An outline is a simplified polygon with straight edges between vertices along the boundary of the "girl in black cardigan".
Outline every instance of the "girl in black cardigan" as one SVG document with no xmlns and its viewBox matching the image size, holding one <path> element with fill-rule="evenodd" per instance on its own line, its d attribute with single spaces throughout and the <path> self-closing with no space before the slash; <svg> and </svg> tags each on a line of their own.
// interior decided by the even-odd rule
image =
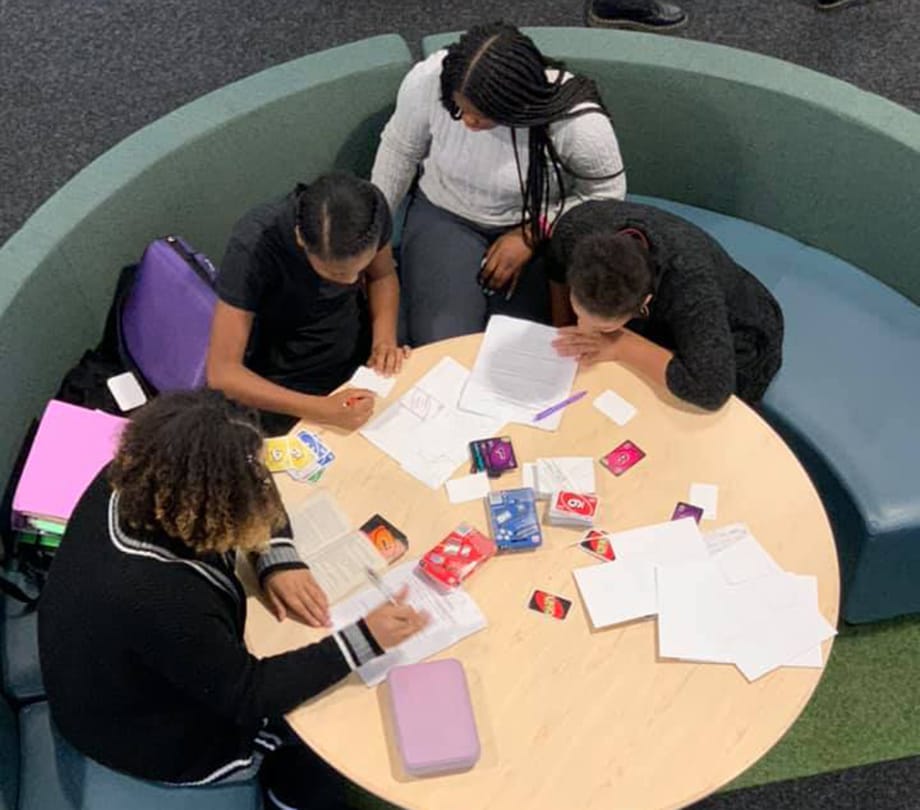
<svg viewBox="0 0 920 810">
<path fill-rule="evenodd" d="M 552 234 L 549 267 L 554 323 L 562 328 L 556 350 L 586 363 L 610 360 L 626 363 L 683 400 L 711 411 L 720 408 L 733 393 L 749 403 L 758 403 L 782 362 L 783 318 L 778 302 L 754 276 L 737 264 L 711 236 L 684 219 L 651 206 L 619 201 L 588 201 L 561 217 Z"/>
<path fill-rule="evenodd" d="M 107 766 L 144 779 L 184 785 L 205 785 L 254 773 L 267 756 L 268 807 L 339 807 L 341 787 L 328 778 L 330 770 L 296 739 L 281 719 L 286 713 L 344 678 L 350 671 L 417 632 L 427 619 L 405 603 L 385 604 L 360 621 L 314 644 L 263 660 L 253 657 L 243 643 L 246 597 L 234 572 L 236 551 L 262 553 L 256 564 L 263 582 L 278 570 L 300 569 L 323 617 L 327 620 L 325 597 L 305 567 L 289 554 L 290 531 L 276 488 L 262 461 L 262 437 L 253 414 L 229 402 L 218 392 L 201 391 L 162 395 L 138 412 L 125 430 L 116 457 L 87 490 L 75 510 L 43 592 L 39 610 L 39 637 L 42 669 L 53 719 L 63 736 L 82 753 Z"/>
</svg>

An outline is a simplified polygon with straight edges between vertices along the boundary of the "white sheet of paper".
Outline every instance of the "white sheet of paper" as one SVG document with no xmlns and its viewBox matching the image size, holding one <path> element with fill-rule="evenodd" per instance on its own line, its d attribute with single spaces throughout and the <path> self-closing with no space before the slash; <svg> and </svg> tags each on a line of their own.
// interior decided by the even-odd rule
<svg viewBox="0 0 920 810">
<path fill-rule="evenodd" d="M 616 560 L 608 563 L 602 563 L 574 569 L 572 573 L 594 628 L 600 628 L 654 615 L 657 610 L 657 604 L 654 566 L 645 561 Z"/>
<path fill-rule="evenodd" d="M 573 573 L 592 622 L 596 628 L 653 615 L 657 612 L 656 566 L 682 563 L 708 559 L 708 552 L 693 518 L 686 519 L 640 527 L 629 531 L 607 534 L 616 556 L 613 562 L 576 569 Z"/>
<path fill-rule="evenodd" d="M 367 389 L 372 391 L 381 397 L 387 397 L 390 393 L 396 382 L 396 377 L 387 377 L 368 367 L 364 366 L 359 366 L 347 384 L 353 387 Z"/>
<path fill-rule="evenodd" d="M 727 585 L 714 559 L 671 566 L 659 566 L 656 570 L 659 652 L 660 657 L 709 662 L 735 663 L 750 681 L 780 666 L 820 667 L 824 664 L 820 642 L 834 634 L 834 629 L 818 612 L 816 578 L 780 573 L 734 585 Z"/>
<path fill-rule="evenodd" d="M 469 456 L 468 444 L 471 440 L 497 435 L 504 425 L 504 418 L 461 411 L 457 406 L 461 392 L 470 375 L 469 371 L 450 357 L 445 357 L 420 379 L 410 391 L 362 428 L 360 433 L 382 451 L 396 460 L 404 470 L 433 489 L 440 488 Z"/>
<path fill-rule="evenodd" d="M 718 486 L 714 484 L 702 483 L 693 483 L 690 488 L 688 502 L 704 509 L 703 520 L 713 520 L 717 519 Z"/>
<path fill-rule="evenodd" d="M 524 463 L 521 468 L 522 482 L 522 486 L 531 488 L 536 492 L 537 488 L 536 477 L 536 463 Z"/>
<path fill-rule="evenodd" d="M 537 494 L 540 499 L 550 498 L 556 490 L 566 490 L 582 493 L 592 493 L 596 491 L 596 485 L 594 467 L 594 458 L 584 456 L 582 457 L 566 457 L 538 458 L 536 464 L 535 480 Z"/>
<path fill-rule="evenodd" d="M 637 408 L 613 391 L 608 389 L 596 398 L 593 403 L 594 407 L 607 416 L 620 426 L 624 426 L 637 414 Z"/>
<path fill-rule="evenodd" d="M 382 578 L 390 590 L 397 591 L 405 584 L 409 585 L 408 603 L 418 610 L 426 610 L 432 618 L 424 630 L 358 669 L 358 674 L 369 687 L 379 684 L 393 666 L 419 662 L 449 647 L 486 626 L 486 619 L 470 595 L 462 587 L 443 593 L 426 581 L 418 571 L 416 561 L 408 561 L 390 570 Z M 339 629 L 359 619 L 382 603 L 383 597 L 376 588 L 370 588 L 356 594 L 351 598 L 333 607 L 330 612 L 335 630 Z"/>
<path fill-rule="evenodd" d="M 703 539 L 711 555 L 715 555 L 722 550 L 729 547 L 743 538 L 748 535 L 750 531 L 746 524 L 740 522 L 738 523 L 730 524 L 708 532 L 703 535 Z"/>
<path fill-rule="evenodd" d="M 658 649 L 660 657 L 719 663 L 733 663 L 729 649 L 729 638 L 738 632 L 738 628 L 726 625 L 719 615 L 725 608 L 728 598 L 728 588 L 719 569 L 712 560 L 702 560 L 676 565 L 656 566 L 656 578 L 658 605 Z"/>
<path fill-rule="evenodd" d="M 490 493 L 490 486 L 488 476 L 484 471 L 447 481 L 445 485 L 448 497 L 451 503 L 462 503 L 485 497 Z"/>
<path fill-rule="evenodd" d="M 749 680 L 755 680 L 770 671 L 811 652 L 822 642 L 836 633 L 835 628 L 819 613 L 817 579 L 813 576 L 780 573 L 752 580 L 729 587 L 731 612 L 744 627 L 744 632 L 732 641 L 731 654 L 738 667 Z"/>
<path fill-rule="evenodd" d="M 517 318 L 495 315 L 490 318 L 471 374 L 460 400 L 460 407 L 464 410 L 490 415 L 502 414 L 505 419 L 545 430 L 557 430 L 566 408 L 536 423 L 532 421 L 537 413 L 566 399 L 570 394 L 577 368 L 577 361 L 573 358 L 560 357 L 551 344 L 558 334 L 554 328 Z"/>
<path fill-rule="evenodd" d="M 714 555 L 713 560 L 728 583 L 739 583 L 776 573 L 781 572 L 781 568 L 772 557 L 760 544 L 752 534 L 748 533 L 746 535 Z"/>
<path fill-rule="evenodd" d="M 684 519 L 645 526 L 626 531 L 609 534 L 609 539 L 615 553 L 617 561 L 625 559 L 643 561 L 651 565 L 666 565 L 707 559 L 709 555 L 695 521 L 690 516 Z"/>
<path fill-rule="evenodd" d="M 108 378 L 105 382 L 120 409 L 124 412 L 132 410 L 146 403 L 147 398 L 134 374 L 130 371 Z"/>
</svg>

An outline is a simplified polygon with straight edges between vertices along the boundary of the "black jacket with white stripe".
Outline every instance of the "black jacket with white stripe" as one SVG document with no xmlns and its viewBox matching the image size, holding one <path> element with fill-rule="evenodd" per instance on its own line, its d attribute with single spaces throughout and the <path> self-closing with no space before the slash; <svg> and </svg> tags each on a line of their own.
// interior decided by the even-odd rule
<svg viewBox="0 0 920 810">
<path fill-rule="evenodd" d="M 258 659 L 248 652 L 243 641 L 246 607 L 245 595 L 233 569 L 233 555 L 195 556 L 186 546 L 165 536 L 131 537 L 118 524 L 118 499 L 102 472 L 85 493 L 74 512 L 44 588 L 39 605 L 39 638 L 42 670 L 53 720 L 62 734 L 82 753 L 105 765 L 140 778 L 186 784 L 208 784 L 250 764 L 256 748 L 271 749 L 271 736 L 263 732 L 265 725 L 344 678 L 352 668 L 381 653 L 362 620 L 319 642 L 281 655 Z M 268 554 L 289 567 L 294 560 L 280 539 Z M 261 576 L 272 570 L 261 565 Z"/>
</svg>

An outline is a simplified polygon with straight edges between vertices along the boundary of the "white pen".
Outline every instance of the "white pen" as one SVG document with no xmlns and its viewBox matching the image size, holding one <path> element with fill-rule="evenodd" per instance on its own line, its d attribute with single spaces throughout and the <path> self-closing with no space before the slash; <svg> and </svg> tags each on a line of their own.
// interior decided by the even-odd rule
<svg viewBox="0 0 920 810">
<path fill-rule="evenodd" d="M 387 600 L 390 604 L 394 606 L 398 604 L 394 595 L 381 578 L 371 567 L 366 566 L 365 571 L 368 578 L 371 582 L 381 593 Z"/>
</svg>

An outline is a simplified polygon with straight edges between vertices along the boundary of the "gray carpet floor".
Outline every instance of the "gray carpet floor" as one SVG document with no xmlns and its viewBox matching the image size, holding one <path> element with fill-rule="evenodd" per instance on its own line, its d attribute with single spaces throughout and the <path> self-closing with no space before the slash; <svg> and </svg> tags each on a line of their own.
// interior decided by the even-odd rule
<svg viewBox="0 0 920 810">
<path fill-rule="evenodd" d="M 461 29 L 480 21 L 503 18 L 521 25 L 581 25 L 584 0 L 467 1 L 460 4 L 422 0 L 367 0 L 362 4 L 331 0 L 196 0 L 0 0 L 0 244 L 8 238 L 48 196 L 82 167 L 130 133 L 197 96 L 243 76 L 315 50 L 384 32 L 400 32 L 417 52 L 421 36 L 439 31 Z M 863 0 L 857 5 L 834 12 L 817 12 L 808 0 L 682 0 L 692 22 L 678 35 L 742 48 L 782 58 L 838 77 L 920 111 L 920 0 Z M 908 759 L 718 795 L 697 805 L 695 810 L 912 810 L 920 807 L 920 759 Z"/>
<path fill-rule="evenodd" d="M 466 0 L 460 4 L 427 0 L 366 0 L 362 4 L 340 0 L 196 0 L 0 0 L 0 244 L 8 238 L 37 206 L 83 166 L 130 133 L 189 100 L 233 80 L 311 51 L 384 32 L 399 31 L 416 50 L 421 36 L 502 17 L 521 25 L 581 25 L 584 0 Z M 808 0 L 682 0 L 692 20 L 679 35 L 748 49 L 786 59 L 839 77 L 920 111 L 920 0 L 863 0 L 857 5 L 834 12 L 817 12 Z"/>
</svg>

